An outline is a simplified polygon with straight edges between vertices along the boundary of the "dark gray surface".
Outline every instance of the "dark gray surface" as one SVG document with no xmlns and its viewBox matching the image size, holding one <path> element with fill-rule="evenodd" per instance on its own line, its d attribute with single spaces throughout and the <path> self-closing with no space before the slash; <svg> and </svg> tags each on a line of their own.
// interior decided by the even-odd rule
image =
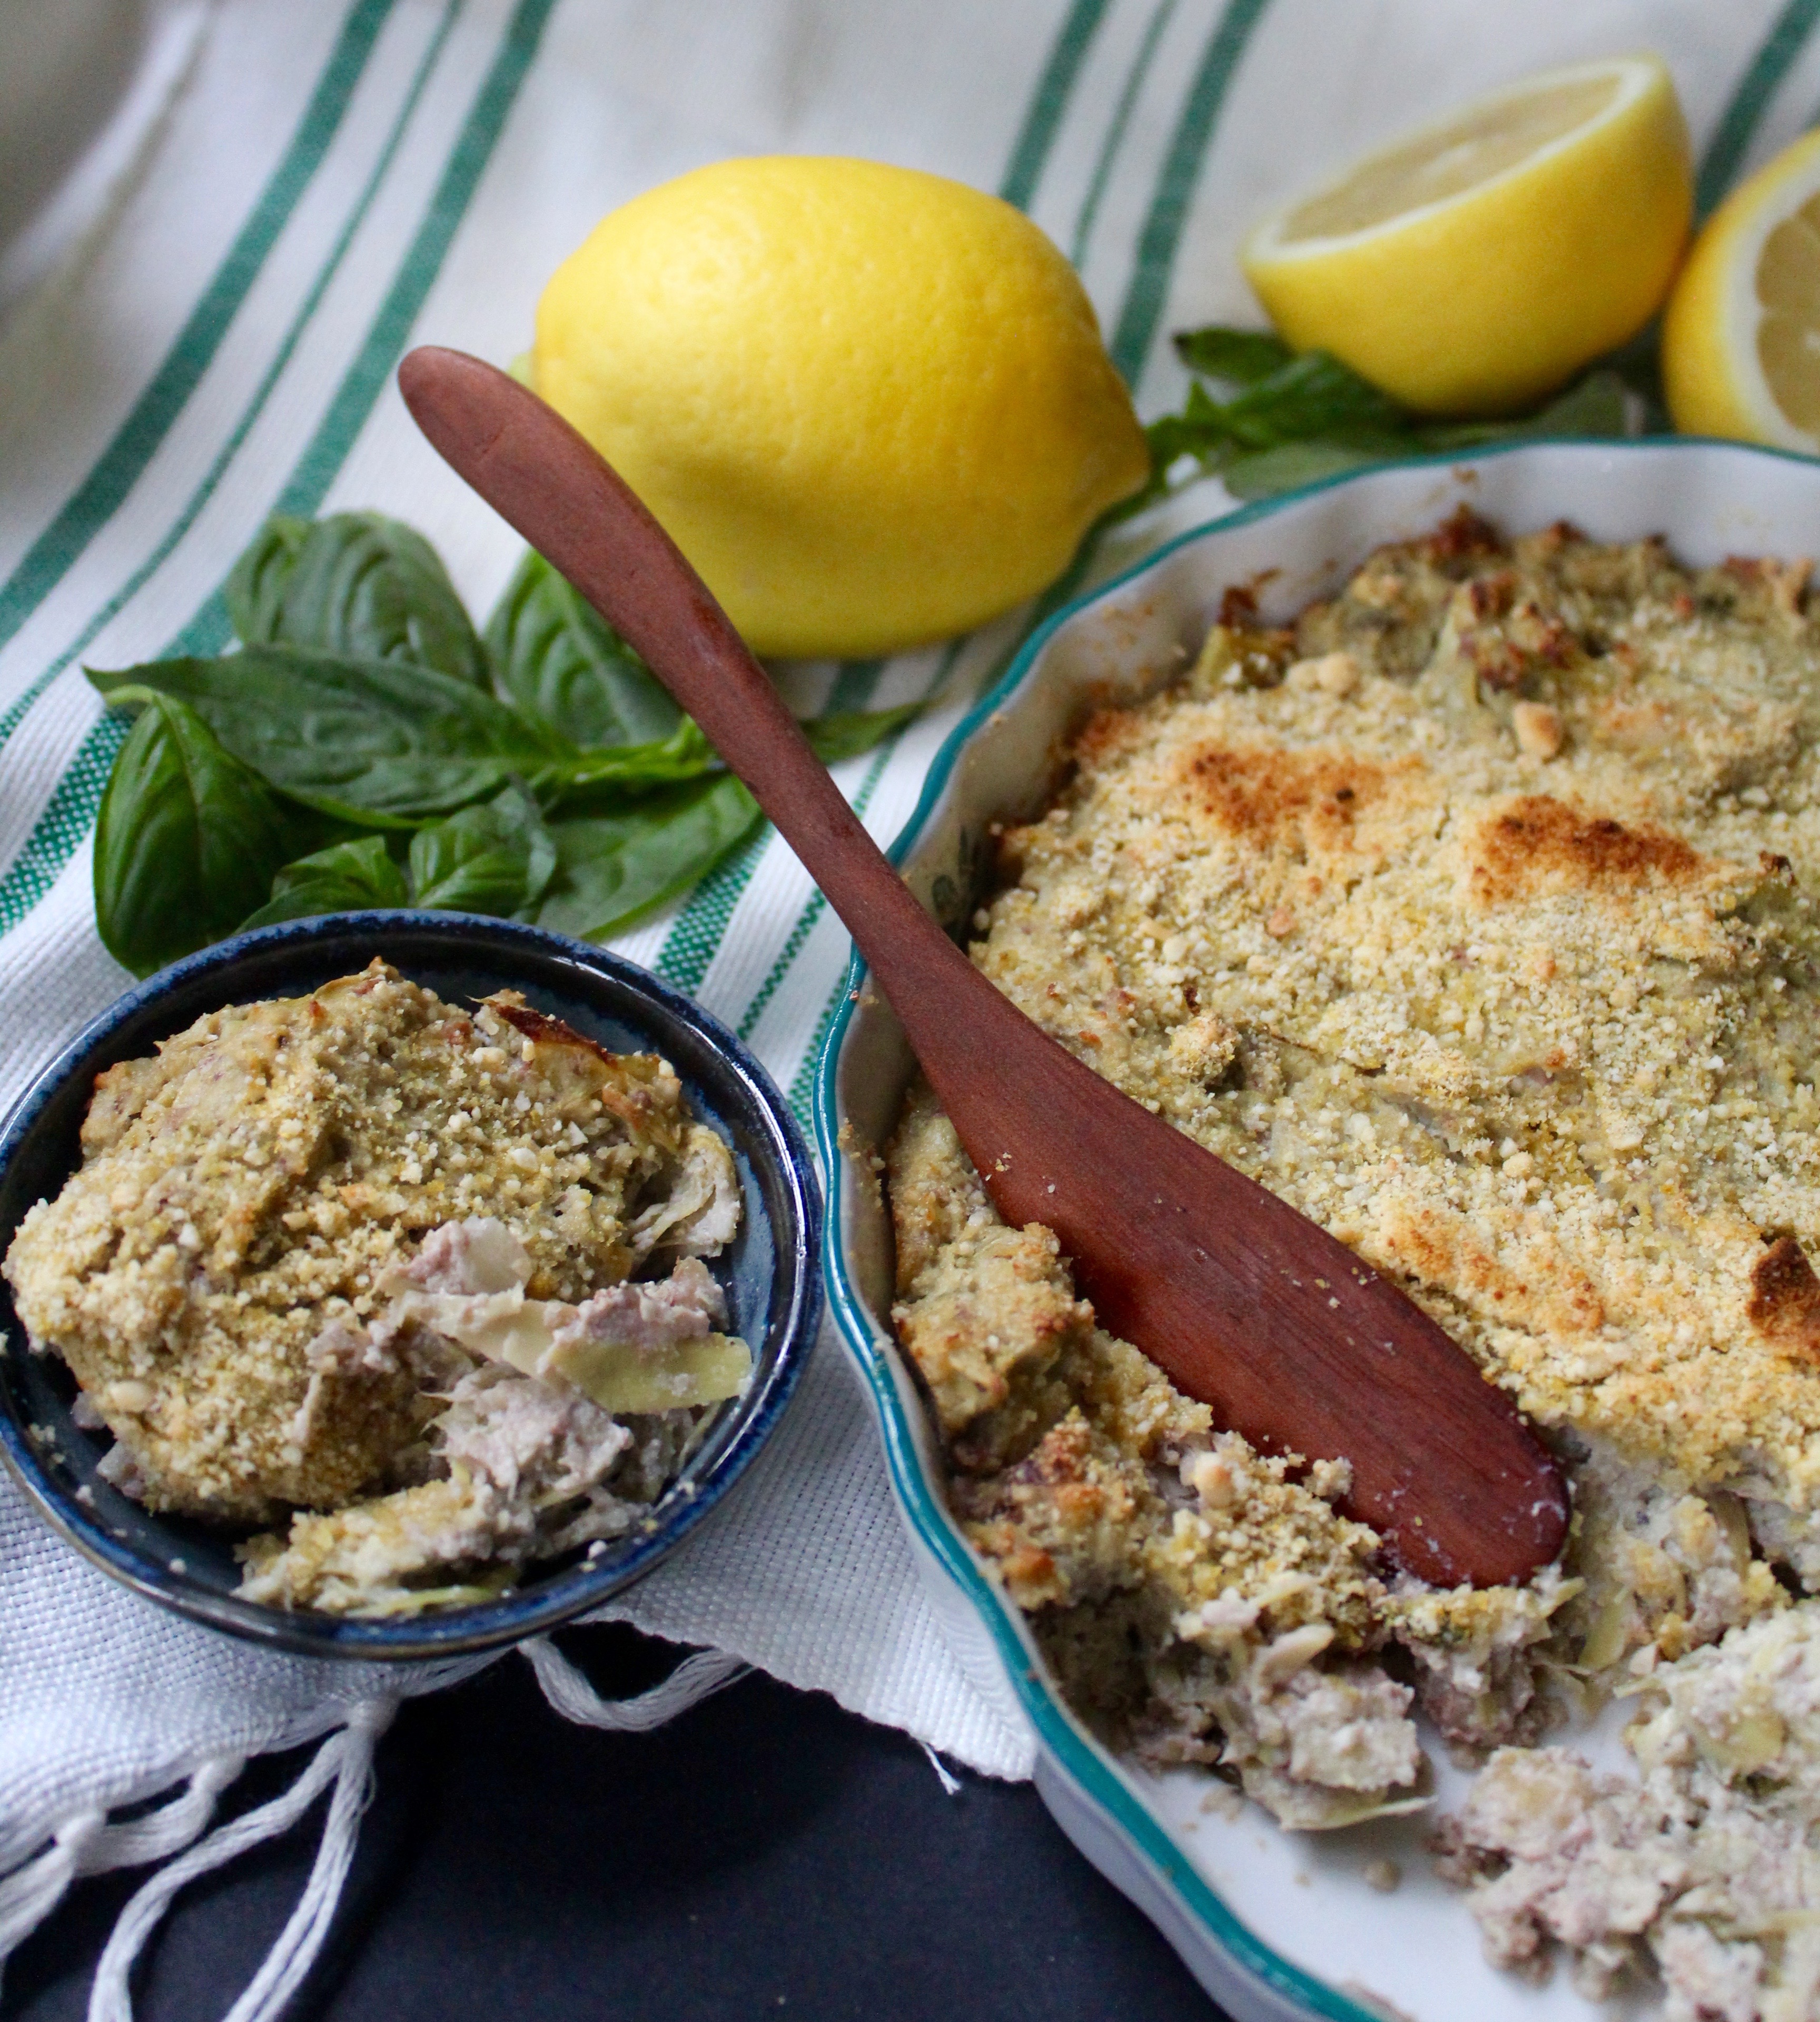
<svg viewBox="0 0 1820 2022">
<path fill-rule="evenodd" d="M 406 1706 L 380 1749 L 377 1792 L 326 1956 L 292 2010 L 295 2022 L 466 2022 L 466 2017 L 680 2022 L 777 2013 L 810 2022 L 942 2017 L 942 2022 L 1220 2022 L 1216 2012 L 1154 1929 L 1068 1845 L 1030 1787 L 972 1778 L 950 1798 L 914 1743 L 760 1677 L 746 1678 L 654 1735 L 624 1737 L 576 1728 L 545 1707 L 527 1664 L 513 1655 L 461 1687 Z M 297 1830 L 184 1892 L 134 1984 L 139 2022 L 213 2022 L 249 1980 L 301 1891 L 320 1828 L 320 1803 Z M 0 2013 L 23 2022 L 74 2022 L 86 2013 L 89 1977 L 114 1919 L 143 1874 L 84 1881 L 8 1967 Z M 660 1676 L 676 1653 L 619 1629 L 567 1633 L 562 1645 L 610 1695 L 639 1689 Z M 256 1763 L 233 1794 L 236 1809 L 273 1795 L 307 1757 Z"/>
</svg>

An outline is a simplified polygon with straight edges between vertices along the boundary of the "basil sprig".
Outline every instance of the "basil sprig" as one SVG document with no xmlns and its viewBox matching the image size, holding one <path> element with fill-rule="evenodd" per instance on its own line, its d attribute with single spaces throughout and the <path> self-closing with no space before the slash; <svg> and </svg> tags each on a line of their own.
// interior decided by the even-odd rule
<svg viewBox="0 0 1820 2022">
<path fill-rule="evenodd" d="M 142 704 L 137 720 L 117 756 L 99 812 L 94 852 L 98 903 L 104 885 L 108 900 L 102 935 L 111 953 L 135 974 L 144 975 L 179 953 L 227 936 L 264 900 L 275 875 L 300 846 L 297 822 L 260 776 L 224 749 L 199 714 L 182 700 L 147 691 L 122 691 L 120 701 Z M 173 931 L 187 946 L 173 949 Z"/>
<path fill-rule="evenodd" d="M 1627 378 L 1614 367 L 1632 363 L 1626 354 L 1593 370 L 1527 416 L 1502 422 L 1439 423 L 1413 413 L 1326 352 L 1297 352 L 1274 334 L 1216 325 L 1176 334 L 1177 355 L 1195 375 L 1182 409 L 1148 425 L 1152 476 L 1145 489 L 1115 509 L 1112 518 L 1124 518 L 1154 503 L 1186 480 L 1215 474 L 1239 498 L 1264 498 L 1371 464 L 1529 437 L 1620 437 L 1628 433 Z M 1209 382 L 1223 389 L 1223 398 L 1209 391 Z"/>
<path fill-rule="evenodd" d="M 313 523 L 280 516 L 270 520 L 230 574 L 224 593 L 235 633 L 246 644 L 284 644 L 315 647 L 352 659 L 393 659 L 433 669 L 483 688 L 489 683 L 487 657 L 439 557 L 423 536 L 402 523 L 371 513 L 341 513 Z"/>
<path fill-rule="evenodd" d="M 760 823 L 757 805 L 639 659 L 538 556 L 526 555 L 484 629 L 476 632 L 432 548 L 413 529 L 374 513 L 344 513 L 316 522 L 273 519 L 235 565 L 225 593 L 239 648 L 213 659 L 178 657 L 89 677 L 111 705 L 137 715 L 103 794 L 94 852 L 94 895 L 101 938 L 121 962 L 140 976 L 243 927 L 350 909 L 414 905 L 520 918 L 583 936 L 606 937 L 691 887 Z M 830 764 L 867 750 L 917 713 L 910 708 L 830 714 L 804 724 L 812 743 Z"/>
</svg>

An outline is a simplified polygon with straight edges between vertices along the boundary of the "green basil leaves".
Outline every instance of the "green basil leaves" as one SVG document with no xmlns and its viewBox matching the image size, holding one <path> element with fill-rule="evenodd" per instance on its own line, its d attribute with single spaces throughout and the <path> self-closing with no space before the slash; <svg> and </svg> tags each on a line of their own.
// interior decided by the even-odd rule
<svg viewBox="0 0 1820 2022">
<path fill-rule="evenodd" d="M 388 854 L 383 838 L 371 836 L 337 844 L 283 867 L 274 876 L 271 900 L 239 924 L 250 928 L 345 911 L 400 907 L 410 903 L 404 875 Z"/>
<path fill-rule="evenodd" d="M 144 692 L 139 717 L 116 757 L 100 808 L 94 849 L 94 879 L 98 922 L 104 945 L 126 967 L 140 976 L 232 932 L 267 898 L 275 875 L 297 849 L 296 825 L 264 782 L 221 745 L 200 714 L 181 699 Z"/>
<path fill-rule="evenodd" d="M 364 825 L 405 827 L 497 791 L 512 774 L 576 759 L 574 749 L 468 681 L 399 660 L 352 660 L 290 645 L 253 645 L 215 659 L 173 659 L 115 673 L 91 673 L 95 685 L 111 699 L 122 689 L 148 688 L 187 702 L 232 754 L 281 790 L 322 812 Z"/>
<path fill-rule="evenodd" d="M 420 828 L 410 840 L 408 860 L 413 903 L 421 907 L 462 911 L 502 917 L 523 914 L 540 902 L 557 867 L 557 846 L 534 799 L 523 788 L 512 784 L 489 802 L 462 809 L 445 820 Z"/>
<path fill-rule="evenodd" d="M 89 677 L 113 706 L 137 713 L 103 797 L 93 866 L 97 922 L 110 951 L 140 975 L 243 927 L 347 910 L 414 905 L 517 918 L 574 934 L 604 938 L 688 889 L 760 825 L 757 805 L 638 658 L 538 555 L 524 557 L 481 635 L 476 633 L 433 549 L 413 529 L 374 513 L 341 513 L 316 522 L 274 518 L 235 564 L 224 593 L 240 648 L 214 659 L 175 658 Z M 804 725 L 817 753 L 832 764 L 866 751 L 917 714 L 910 708 L 826 715 Z"/>
<path fill-rule="evenodd" d="M 232 571 L 224 593 L 235 633 L 246 644 L 281 644 L 319 649 L 340 658 L 400 659 L 480 686 L 489 680 L 486 653 L 437 554 L 421 535 L 403 524 L 375 513 L 341 513 L 312 523 L 275 516 Z"/>
<path fill-rule="evenodd" d="M 617 637 L 582 597 L 540 555 L 530 551 L 517 569 L 487 624 L 487 639 L 499 697 L 571 743 L 585 748 L 611 748 L 661 743 L 677 730 L 682 712 L 629 646 Z"/>
<path fill-rule="evenodd" d="M 724 773 L 658 792 L 622 814 L 560 821 L 552 828 L 558 855 L 556 873 L 535 915 L 538 924 L 582 938 L 598 938 L 622 929 L 683 892 L 760 825 L 757 805 L 741 782 Z"/>
<path fill-rule="evenodd" d="M 1148 425 L 1153 474 L 1147 487 L 1113 510 L 1111 519 L 1122 519 L 1167 495 L 1180 466 L 1193 459 L 1192 476 L 1216 474 L 1231 492 L 1243 499 L 1269 496 L 1372 464 L 1529 436 L 1624 436 L 1629 431 L 1624 356 L 1596 369 L 1530 415 L 1508 422 L 1442 424 L 1417 417 L 1326 352 L 1295 352 L 1275 335 L 1216 325 L 1176 334 L 1174 348 L 1194 377 L 1182 409 Z M 1221 399 L 1209 392 L 1208 381 L 1231 390 Z"/>
</svg>

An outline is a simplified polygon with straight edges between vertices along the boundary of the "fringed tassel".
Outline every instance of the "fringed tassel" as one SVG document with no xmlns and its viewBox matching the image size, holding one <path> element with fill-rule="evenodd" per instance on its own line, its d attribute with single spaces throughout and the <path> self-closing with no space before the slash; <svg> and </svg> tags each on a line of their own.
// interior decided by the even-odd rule
<svg viewBox="0 0 1820 2022">
<path fill-rule="evenodd" d="M 309 1765 L 284 1794 L 202 1838 L 221 1794 L 243 1772 L 243 1758 L 225 1756 L 199 1768 L 179 1798 L 136 1819 L 113 1825 L 97 1810 L 67 1819 L 46 1848 L 0 1880 L 0 1962 L 53 1911 L 75 1878 L 116 1868 L 165 1860 L 122 1911 L 96 1970 L 88 2022 L 133 2022 L 129 1980 L 135 1964 L 177 1892 L 191 1881 L 290 1829 L 331 1784 L 334 1790 L 316 1856 L 302 1897 L 257 1976 L 228 2013 L 224 2022 L 275 2022 L 308 1972 L 325 1941 L 352 1861 L 361 1816 L 370 1798 L 375 1746 L 396 1714 L 398 1701 L 383 1698 L 355 1706 L 343 1728 L 323 1742 Z M 607 1701 L 545 1638 L 523 1645 L 549 1703 L 569 1721 L 610 1731 L 640 1733 L 655 1730 L 732 1681 L 748 1668 L 741 1659 L 717 1651 L 696 1652 L 655 1688 L 626 1701 Z"/>
<path fill-rule="evenodd" d="M 951 1798 L 961 1794 L 964 1788 L 963 1783 L 950 1771 L 932 1746 L 925 1741 L 920 1743 L 940 1783 L 945 1794 Z"/>
<path fill-rule="evenodd" d="M 259 1973 L 228 2013 L 224 2022 L 274 2022 L 310 1969 L 326 1937 L 353 1853 L 360 1817 L 370 1798 L 374 1747 L 397 1710 L 396 1699 L 375 1699 L 354 1706 L 343 1729 L 323 1743 L 309 1766 L 285 1794 L 224 1826 L 155 1874 L 122 1911 L 97 1968 L 89 2009 L 89 2022 L 132 2022 L 129 1976 L 138 1956 L 177 1892 L 191 1881 L 290 1828 L 332 1782 L 335 1788 L 317 1856 L 302 1897 Z"/>
<path fill-rule="evenodd" d="M 191 1843 L 209 1823 L 220 1794 L 239 1777 L 244 1766 L 243 1757 L 224 1756 L 206 1762 L 194 1772 L 181 1794 L 159 1808 L 128 1822 L 110 1825 L 101 1811 L 83 1812 L 64 1822 L 46 1849 L 0 1880 L 0 1964 L 51 1913 L 75 1878 L 162 1860 Z"/>
<path fill-rule="evenodd" d="M 665 1724 L 731 1682 L 748 1668 L 742 1660 L 718 1651 L 700 1651 L 690 1656 L 658 1685 L 631 1699 L 604 1701 L 585 1678 L 547 1639 L 539 1637 L 521 1646 L 533 1667 L 545 1696 L 554 1710 L 572 1721 L 611 1731 L 646 1733 Z"/>
</svg>

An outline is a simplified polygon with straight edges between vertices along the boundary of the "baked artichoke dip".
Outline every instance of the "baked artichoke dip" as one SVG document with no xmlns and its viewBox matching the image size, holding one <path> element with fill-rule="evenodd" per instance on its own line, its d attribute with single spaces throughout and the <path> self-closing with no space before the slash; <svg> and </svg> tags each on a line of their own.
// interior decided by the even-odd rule
<svg viewBox="0 0 1820 2022">
<path fill-rule="evenodd" d="M 690 1118 L 676 1073 L 655 1055 L 614 1055 L 503 991 L 470 1015 L 380 962 L 300 998 L 228 1007 L 100 1077 L 82 1131 L 82 1164 L 58 1196 L 26 1215 L 3 1264 L 32 1348 L 62 1355 L 81 1385 L 78 1414 L 115 1436 L 100 1472 L 147 1507 L 257 1531 L 240 1549 L 244 1597 L 283 1608 L 386 1615 L 484 1598 L 509 1587 L 527 1564 L 618 1535 L 637 1522 L 683 1462 L 715 1406 L 745 1386 L 752 1360 L 703 1262 L 735 1236 L 742 1205 L 731 1153 L 713 1130 Z"/>
<path fill-rule="evenodd" d="M 1390 1568 L 1372 1531 L 1344 1516 L 1345 1461 L 1264 1458 L 1095 1322 L 1049 1231 L 1003 1226 L 927 1088 L 913 1087 L 884 1159 L 897 1243 L 897 1327 L 939 1422 L 954 1509 L 1031 1624 L 1068 1700 L 1113 1744 L 1152 1765 L 1205 1765 L 1295 1828 L 1333 1827 L 1424 1801 L 1424 1733 L 1481 1767 L 1432 1841 L 1500 1965 L 1540 1973 L 1559 1948 L 1588 1996 L 1659 1980 L 1671 2017 L 1791 2022 L 1820 2011 L 1820 615 L 1803 561 L 1682 568 L 1658 542 L 1599 546 L 1563 524 L 1510 543 L 1464 513 L 1427 538 L 1377 552 L 1336 596 L 1275 630 L 1234 596 L 1184 679 L 1140 706 L 1102 710 L 1078 733 L 1056 804 L 1000 838 L 1001 887 L 975 919 L 974 961 L 1038 1023 L 1139 1100 L 1322 1223 L 1405 1287 L 1530 1414 L 1569 1468 L 1577 1509 L 1566 1560 L 1523 1588 L 1436 1592 Z M 1571 1736 L 1614 1697 L 1628 1701 L 1629 1774 L 1594 1773 Z"/>
</svg>

